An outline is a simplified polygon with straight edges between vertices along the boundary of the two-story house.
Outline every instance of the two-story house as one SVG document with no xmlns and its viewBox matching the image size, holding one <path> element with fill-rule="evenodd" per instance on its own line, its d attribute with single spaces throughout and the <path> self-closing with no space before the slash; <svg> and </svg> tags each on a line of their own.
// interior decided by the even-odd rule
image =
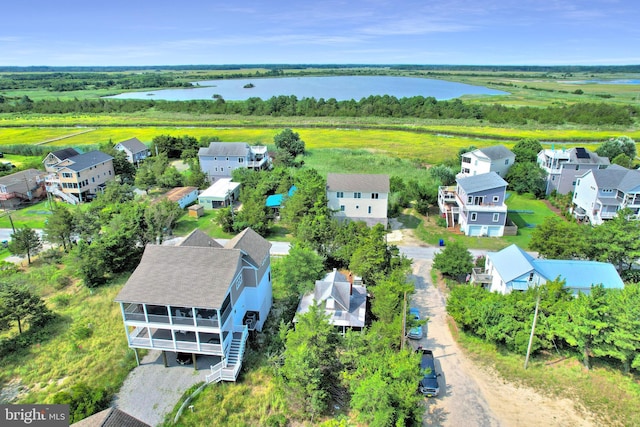
<svg viewBox="0 0 640 427">
<path fill-rule="evenodd" d="M 574 191 L 576 183 L 578 177 L 590 170 L 606 169 L 610 164 L 608 157 L 600 157 L 595 153 L 581 147 L 576 147 L 568 150 L 544 149 L 539 152 L 537 158 L 537 163 L 547 174 L 546 194 L 549 194 L 555 190 L 558 194 L 568 194 Z"/>
<path fill-rule="evenodd" d="M 42 198 L 46 196 L 45 183 L 46 172 L 34 169 L 28 169 L 23 171 L 0 177 L 0 208 L 5 209 L 12 209 L 24 202 Z"/>
<path fill-rule="evenodd" d="M 78 152 L 72 148 L 49 153 L 43 161 L 45 168 L 49 174 L 45 179 L 45 183 L 47 191 L 71 204 L 75 204 L 87 201 L 103 190 L 107 182 L 115 178 L 113 159 L 110 155 L 97 150 L 82 154 L 72 154 Z"/>
<path fill-rule="evenodd" d="M 137 165 L 151 155 L 151 153 L 148 147 L 135 137 L 121 142 L 114 146 L 114 149 L 125 153 L 129 162 L 135 165 Z"/>
<path fill-rule="evenodd" d="M 250 146 L 249 144 L 241 142 L 211 142 L 209 146 L 200 148 L 198 154 L 201 169 L 207 176 L 211 182 L 221 178 L 231 178 L 233 169 L 242 168 L 246 168 L 255 170 L 268 169 L 271 165 L 266 146 Z"/>
<path fill-rule="evenodd" d="M 573 204 L 572 211 L 577 220 L 587 220 L 594 225 L 600 225 L 606 220 L 614 218 L 620 209 L 629 208 L 636 219 L 640 211 L 640 171 L 627 169 L 618 165 L 612 165 L 604 169 L 590 170 L 576 179 L 576 184 L 572 202 Z"/>
<path fill-rule="evenodd" d="M 473 176 L 493 172 L 503 177 L 506 176 L 509 169 L 515 162 L 515 154 L 503 145 L 497 145 L 478 149 L 465 153 L 461 157 L 461 170 L 458 177 Z"/>
<path fill-rule="evenodd" d="M 334 212 L 333 216 L 340 220 L 363 221 L 370 226 L 381 224 L 386 228 L 388 223 L 387 213 L 390 184 L 389 176 L 380 174 L 344 174 L 328 173 L 326 192 L 328 200 L 328 207 Z"/>
<path fill-rule="evenodd" d="M 474 176 L 460 177 L 456 179 L 457 186 L 440 186 L 438 193 L 438 203 L 441 215 L 446 219 L 447 227 L 460 226 L 460 231 L 469 236 L 489 236 L 496 237 L 504 235 L 507 222 L 507 206 L 505 205 L 507 182 L 495 172 L 491 172 Z"/>
<path fill-rule="evenodd" d="M 321 280 L 316 281 L 314 290 L 304 295 L 299 304 L 296 315 L 307 313 L 311 305 L 321 305 L 327 315 L 329 323 L 340 328 L 344 334 L 347 329 L 361 330 L 365 326 L 367 293 L 361 279 L 354 277 L 351 281 L 343 274 L 334 269 Z M 296 317 L 293 322 L 298 322 Z"/>
<path fill-rule="evenodd" d="M 154 349 L 163 351 L 191 353 L 194 360 L 196 354 L 215 356 L 221 360 L 207 377 L 207 381 L 235 381 L 242 364 L 242 358 L 249 331 L 262 330 L 272 304 L 272 292 L 270 258 L 270 243 L 250 229 L 246 229 L 222 246 L 199 230 L 195 230 L 178 246 L 147 245 L 140 263 L 115 299 L 120 305 L 127 340 L 130 348 Z"/>
<path fill-rule="evenodd" d="M 475 267 L 470 282 L 483 286 L 492 292 L 506 294 L 516 291 L 525 291 L 530 288 L 538 286 L 553 280 L 559 279 L 564 281 L 564 288 L 568 289 L 575 295 L 582 293 L 588 294 L 593 285 L 602 285 L 606 288 L 613 288 L 620 289 L 624 287 L 623 281 L 612 264 L 600 262 L 580 260 L 563 260 L 537 259 L 514 244 L 500 251 L 487 253 L 484 269 Z"/>
</svg>

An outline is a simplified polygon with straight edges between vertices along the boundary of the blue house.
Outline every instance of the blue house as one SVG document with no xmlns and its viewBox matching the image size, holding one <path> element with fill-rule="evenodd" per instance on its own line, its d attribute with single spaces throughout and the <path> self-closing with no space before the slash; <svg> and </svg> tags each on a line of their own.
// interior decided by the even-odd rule
<svg viewBox="0 0 640 427">
<path fill-rule="evenodd" d="M 469 236 L 489 236 L 498 237 L 504 235 L 507 222 L 507 207 L 505 203 L 507 182 L 495 172 L 491 172 L 483 174 L 457 178 L 455 187 L 440 186 L 438 196 L 438 202 L 441 214 L 447 220 L 447 227 L 459 227 L 461 232 Z"/>
<path fill-rule="evenodd" d="M 275 213 L 279 212 L 279 210 L 282 206 L 282 204 L 285 199 L 285 193 L 281 194 L 276 194 L 268 196 L 265 203 L 266 207 L 271 209 Z M 286 197 L 289 198 L 294 194 L 297 189 L 295 185 L 290 187 L 290 188 L 286 194 Z"/>
<path fill-rule="evenodd" d="M 624 287 L 623 282 L 613 264 L 600 262 L 579 260 L 568 260 L 536 259 L 514 244 L 500 251 L 487 254 L 484 269 L 478 268 L 473 270 L 471 282 L 482 285 L 491 291 L 506 294 L 515 291 L 524 291 L 531 287 L 538 286 L 552 280 L 559 279 L 565 281 L 564 287 L 576 295 L 580 293 L 588 294 L 593 285 L 602 285 L 606 288 L 615 288 L 620 289 Z"/>
</svg>

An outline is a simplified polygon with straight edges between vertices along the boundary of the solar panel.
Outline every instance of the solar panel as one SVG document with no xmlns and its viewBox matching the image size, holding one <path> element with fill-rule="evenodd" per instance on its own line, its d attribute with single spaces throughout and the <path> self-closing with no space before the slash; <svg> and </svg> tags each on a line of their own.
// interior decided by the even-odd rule
<svg viewBox="0 0 640 427">
<path fill-rule="evenodd" d="M 576 150 L 576 157 L 580 159 L 588 159 L 590 158 L 589 153 L 587 153 L 586 149 L 581 147 L 577 147 Z"/>
</svg>

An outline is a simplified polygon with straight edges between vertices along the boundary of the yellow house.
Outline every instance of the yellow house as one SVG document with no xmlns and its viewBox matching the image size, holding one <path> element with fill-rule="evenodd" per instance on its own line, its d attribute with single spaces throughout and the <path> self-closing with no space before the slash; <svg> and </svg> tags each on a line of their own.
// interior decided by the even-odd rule
<svg viewBox="0 0 640 427">
<path fill-rule="evenodd" d="M 49 153 L 43 162 L 48 173 L 45 183 L 48 192 L 72 204 L 80 203 L 94 198 L 97 193 L 103 191 L 107 182 L 115 178 L 115 174 L 113 166 L 113 157 L 97 150 L 82 154 L 74 154 L 75 150 L 71 149 L 65 149 Z"/>
</svg>

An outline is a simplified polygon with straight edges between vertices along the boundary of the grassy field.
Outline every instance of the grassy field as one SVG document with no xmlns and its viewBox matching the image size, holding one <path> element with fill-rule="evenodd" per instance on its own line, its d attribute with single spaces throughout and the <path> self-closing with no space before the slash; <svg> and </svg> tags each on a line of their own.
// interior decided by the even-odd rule
<svg viewBox="0 0 640 427">
<path fill-rule="evenodd" d="M 12 228 L 11 221 L 13 221 L 13 225 L 16 229 L 25 226 L 35 229 L 40 229 L 44 227 L 46 220 L 51 213 L 48 203 L 46 200 L 28 207 L 13 211 L 9 214 L 0 214 L 0 228 Z M 9 215 L 12 217 L 10 221 Z"/>
</svg>

